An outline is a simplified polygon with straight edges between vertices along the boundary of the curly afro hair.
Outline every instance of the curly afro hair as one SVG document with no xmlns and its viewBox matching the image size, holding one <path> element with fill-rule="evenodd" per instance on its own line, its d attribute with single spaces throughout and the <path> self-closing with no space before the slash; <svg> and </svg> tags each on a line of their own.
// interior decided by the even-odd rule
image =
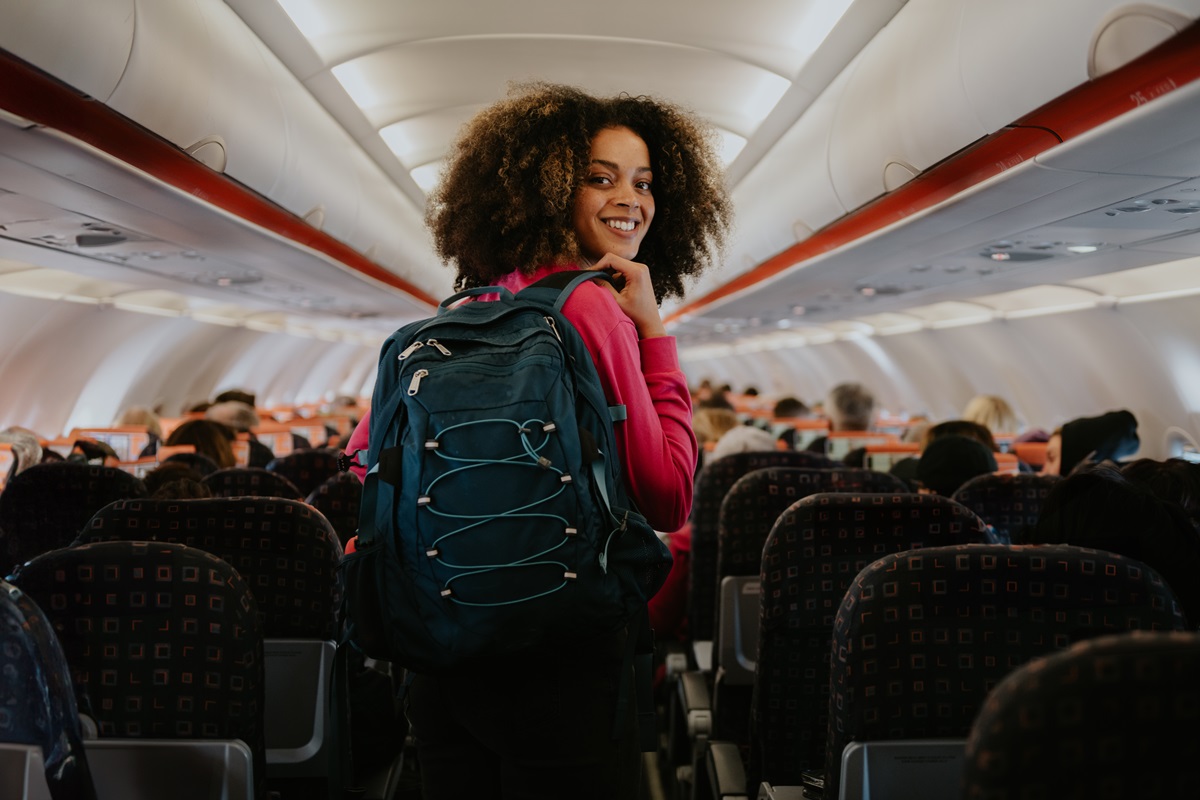
<svg viewBox="0 0 1200 800">
<path fill-rule="evenodd" d="M 572 207 L 588 170 L 591 138 L 605 128 L 627 127 L 643 139 L 649 151 L 654 179 L 655 218 L 640 246 L 637 260 L 649 265 L 657 298 L 682 297 L 685 280 L 703 271 L 723 249 L 733 215 L 709 128 L 681 108 L 651 97 L 622 95 L 600 99 L 568 86 L 536 83 L 516 85 L 506 98 L 479 113 L 464 128 L 451 151 L 440 184 L 430 197 L 425 217 L 440 257 L 457 268 L 457 289 L 488 285 L 516 268 L 529 273 L 548 263 L 584 263 L 572 222 Z"/>
</svg>

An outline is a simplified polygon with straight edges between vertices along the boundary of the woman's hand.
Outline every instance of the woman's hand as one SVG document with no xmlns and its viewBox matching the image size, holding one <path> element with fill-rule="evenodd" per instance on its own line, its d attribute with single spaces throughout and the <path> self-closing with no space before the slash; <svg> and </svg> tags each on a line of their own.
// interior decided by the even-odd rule
<svg viewBox="0 0 1200 800">
<path fill-rule="evenodd" d="M 608 286 L 620 308 L 634 323 L 640 338 L 645 339 L 666 336 L 667 332 L 660 316 L 648 268 L 645 264 L 634 262 L 608 252 L 591 267 L 623 278 L 623 285 L 619 288 L 610 284 Z"/>
</svg>

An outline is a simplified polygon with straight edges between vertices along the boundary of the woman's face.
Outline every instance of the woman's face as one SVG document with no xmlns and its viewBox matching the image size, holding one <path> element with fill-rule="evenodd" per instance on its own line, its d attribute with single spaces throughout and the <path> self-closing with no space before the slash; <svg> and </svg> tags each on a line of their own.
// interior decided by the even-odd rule
<svg viewBox="0 0 1200 800">
<path fill-rule="evenodd" d="M 635 257 L 653 218 L 655 207 L 651 186 L 652 178 L 648 148 L 644 141 L 627 127 L 616 127 L 600 130 L 591 141 L 590 161 L 585 179 L 575 198 L 573 210 L 573 224 L 583 256 L 593 263 L 609 252 L 630 260 Z"/>
<path fill-rule="evenodd" d="M 1055 434 L 1050 437 L 1048 441 L 1045 456 L 1045 463 L 1040 473 L 1047 475 L 1059 475 L 1061 471 L 1061 458 L 1062 442 L 1061 435 Z"/>
</svg>

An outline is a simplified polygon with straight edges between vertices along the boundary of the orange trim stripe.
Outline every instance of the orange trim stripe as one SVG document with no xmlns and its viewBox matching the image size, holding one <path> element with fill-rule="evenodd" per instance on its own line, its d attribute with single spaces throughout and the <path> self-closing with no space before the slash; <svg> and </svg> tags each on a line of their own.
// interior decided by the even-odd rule
<svg viewBox="0 0 1200 800">
<path fill-rule="evenodd" d="M 342 242 L 325 233 L 232 178 L 211 169 L 162 138 L 91 97 L 85 95 L 0 48 L 0 108 L 38 124 L 65 133 L 167 183 L 247 221 L 327 255 L 356 272 L 401 291 L 435 308 L 439 301 Z"/>
<path fill-rule="evenodd" d="M 703 310 L 717 302 L 767 280 L 799 264 L 937 204 L 974 185 L 1003 172 L 1065 141 L 1076 137 L 1135 108 L 1200 78 L 1200 23 L 1194 23 L 1171 39 L 1121 68 L 1071 90 L 1007 127 L 981 140 L 932 167 L 903 186 L 868 203 L 702 297 L 672 312 L 665 320 L 669 323 Z"/>
</svg>

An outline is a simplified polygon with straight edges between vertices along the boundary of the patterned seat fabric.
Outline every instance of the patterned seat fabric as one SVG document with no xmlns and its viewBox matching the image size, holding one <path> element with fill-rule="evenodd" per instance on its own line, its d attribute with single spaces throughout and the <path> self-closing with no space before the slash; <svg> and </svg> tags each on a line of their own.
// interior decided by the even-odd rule
<svg viewBox="0 0 1200 800">
<path fill-rule="evenodd" d="M 828 468 L 835 465 L 821 455 L 799 451 L 763 451 L 732 454 L 707 464 L 696 478 L 691 516 L 691 559 L 689 575 L 688 623 L 690 637 L 695 640 L 712 640 L 715 623 L 717 548 L 719 513 L 724 496 L 739 478 L 751 471 L 772 467 Z"/>
<path fill-rule="evenodd" d="M 253 751 L 255 781 L 261 790 L 265 761 L 263 738 L 263 647 L 254 595 L 232 566 L 204 551 L 170 543 L 115 541 L 80 545 L 44 554 L 23 565 L 13 581 L 39 604 L 54 626 L 71 671 L 79 710 L 95 719 L 101 738 L 240 739 Z"/>
<path fill-rule="evenodd" d="M 865 566 L 888 554 L 924 547 L 984 542 L 987 526 L 966 508 L 947 498 L 933 495 L 877 494 L 815 494 L 787 508 L 769 533 L 762 555 L 760 636 L 752 720 L 750 775 L 785 785 L 800 785 L 802 770 L 823 768 L 829 703 L 829 668 L 834 617 L 847 589 Z"/>
<path fill-rule="evenodd" d="M 303 497 L 309 495 L 325 481 L 338 474 L 337 452 L 325 449 L 306 449 L 294 451 L 288 455 L 276 458 L 266 465 L 266 469 L 287 478 L 299 491 Z"/>
<path fill-rule="evenodd" d="M 739 478 L 726 494 L 720 508 L 718 526 L 717 565 L 713 595 L 716 603 L 721 581 L 728 576 L 759 575 L 765 541 L 778 517 L 792 504 L 807 496 L 823 492 L 907 492 L 907 487 L 903 481 L 885 473 L 853 468 L 811 469 L 792 467 L 779 467 L 752 471 Z M 715 719 L 714 737 L 718 739 L 732 740 L 744 745 L 749 743 L 751 694 L 750 687 L 720 687 L 715 688 L 714 704 L 723 710 Z M 720 628 L 714 630 L 714 649 L 719 648 Z M 719 619 L 718 609 L 714 608 L 713 616 Z"/>
<path fill-rule="evenodd" d="M 1018 474 L 990 474 L 978 476 L 966 482 L 954 494 L 954 499 L 971 509 L 987 523 L 991 531 L 990 541 L 1003 544 L 1022 544 L 1027 541 L 1026 531 L 1035 527 L 1043 504 L 1051 488 L 1059 480 L 1059 476 L 1022 473 Z"/>
<path fill-rule="evenodd" d="M 41 746 L 47 782 L 54 800 L 94 800 L 95 792 L 82 743 L 81 728 L 69 669 L 56 635 L 48 619 L 34 601 L 13 585 L 0 580 L 0 734 L 0 741 Z"/>
<path fill-rule="evenodd" d="M 300 501 L 304 496 L 294 484 L 281 474 L 258 467 L 234 467 L 220 470 L 204 477 L 203 483 L 208 486 L 216 497 L 274 497 Z"/>
<path fill-rule="evenodd" d="M 357 533 L 363 489 L 361 481 L 351 473 L 338 473 L 321 484 L 306 498 L 306 502 L 322 513 L 333 527 L 343 546 Z"/>
<path fill-rule="evenodd" d="M 837 797 L 842 750 L 851 741 L 966 737 L 987 693 L 1006 675 L 1033 658 L 1100 635 L 1137 630 L 1181 630 L 1184 622 L 1173 594 L 1159 575 L 1141 562 L 1112 553 L 1069 546 L 1010 546 L 988 544 L 931 548 L 890 555 L 872 563 L 857 576 L 842 601 L 834 623 L 824 791 Z"/>
<path fill-rule="evenodd" d="M 1200 796 L 1200 637 L 1196 633 L 1134 633 L 1100 637 L 1027 664 L 1001 681 L 988 697 L 971 730 L 966 749 L 965 797 L 971 800 L 987 800 L 1018 797 L 1132 797 L 1154 800 Z"/>
<path fill-rule="evenodd" d="M 207 499 L 122 501 L 109 505 L 97 513 L 80 536 L 79 543 L 120 539 L 173 542 L 208 551 L 232 565 L 254 592 L 264 636 L 271 638 L 304 638 L 337 639 L 340 592 L 335 570 L 343 551 L 328 521 L 316 510 L 298 501 L 270 498 L 244 497 Z"/>
<path fill-rule="evenodd" d="M 141 480 L 117 468 L 62 461 L 37 465 L 15 476 L 0 496 L 0 570 L 6 574 L 15 566 L 39 554 L 69 545 L 97 510 L 118 499 L 144 497 L 147 489 Z"/>
</svg>

